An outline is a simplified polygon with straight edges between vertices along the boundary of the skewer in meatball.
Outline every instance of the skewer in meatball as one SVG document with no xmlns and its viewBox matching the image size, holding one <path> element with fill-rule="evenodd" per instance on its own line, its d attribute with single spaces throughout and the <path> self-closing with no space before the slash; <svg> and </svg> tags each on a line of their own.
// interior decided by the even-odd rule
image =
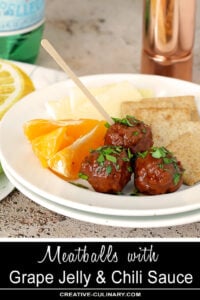
<svg viewBox="0 0 200 300">
<path fill-rule="evenodd" d="M 105 193 L 117 193 L 122 191 L 125 186 L 129 181 L 132 173 L 131 162 L 132 155 L 129 149 L 125 149 L 119 146 L 104 146 L 97 149 L 91 151 L 90 155 L 86 157 L 82 163 L 79 175 L 80 178 L 85 179 L 91 184 L 95 191 Z"/>
<path fill-rule="evenodd" d="M 144 151 L 148 149 L 153 145 L 153 141 L 151 129 L 148 125 L 132 116 L 127 115 L 126 118 L 121 119 L 117 118 L 113 118 L 113 119 L 115 123 L 109 127 L 105 136 L 104 143 L 107 145 L 111 145 L 122 146 L 126 148 L 130 148 L 132 153 L 140 152 Z"/>
<path fill-rule="evenodd" d="M 137 190 L 142 193 L 152 195 L 160 194 L 169 193 L 173 192 L 179 189 L 183 181 L 183 172 L 184 170 L 181 164 L 173 155 L 173 154 L 163 147 L 153 147 L 147 151 L 137 154 L 137 157 L 135 161 L 134 172 L 134 183 Z"/>
</svg>

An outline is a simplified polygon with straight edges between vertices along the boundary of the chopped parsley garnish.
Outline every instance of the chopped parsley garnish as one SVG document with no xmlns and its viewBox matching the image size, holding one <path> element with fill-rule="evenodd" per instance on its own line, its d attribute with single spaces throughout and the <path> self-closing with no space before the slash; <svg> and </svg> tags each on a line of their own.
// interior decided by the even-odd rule
<svg viewBox="0 0 200 300">
<path fill-rule="evenodd" d="M 110 165 L 109 164 L 106 168 L 106 172 L 108 175 L 111 174 L 112 170 L 112 166 Z"/>
<path fill-rule="evenodd" d="M 173 181 L 176 186 L 180 180 L 181 174 L 179 173 L 175 173 L 173 177 Z"/>
<path fill-rule="evenodd" d="M 163 161 L 165 164 L 169 164 L 174 162 L 174 159 L 173 158 L 165 157 L 164 156 Z"/>
<path fill-rule="evenodd" d="M 169 155 L 169 151 L 164 147 L 152 147 L 151 152 L 150 150 L 152 157 L 160 159 L 158 158 L 165 158 L 168 153 Z"/>
<path fill-rule="evenodd" d="M 105 124 L 106 129 L 107 127 L 108 129 L 111 125 L 107 122 Z"/>
<path fill-rule="evenodd" d="M 114 163 L 118 162 L 117 161 L 117 158 L 115 156 L 108 154 L 105 155 L 106 159 L 106 160 L 110 161 Z"/>
<path fill-rule="evenodd" d="M 79 178 L 86 180 L 88 180 L 88 176 L 87 175 L 83 173 L 80 173 L 78 174 Z"/>
<path fill-rule="evenodd" d="M 120 164 L 118 164 L 118 157 L 120 156 L 121 152 L 125 150 L 122 146 L 104 146 L 100 147 L 91 151 L 91 152 L 95 152 L 98 153 L 98 157 L 96 159 L 100 169 L 104 167 L 105 167 L 106 173 L 107 174 L 109 175 L 112 171 L 112 168 L 115 168 L 116 171 L 120 171 Z M 130 162 L 130 161 L 133 156 L 130 149 L 127 149 L 126 152 L 127 155 L 122 156 L 121 159 L 125 162 Z M 109 162 L 113 163 L 105 165 L 106 161 Z M 132 168 L 129 168 L 128 171 L 131 172 L 132 172 Z"/>
<path fill-rule="evenodd" d="M 115 166 L 116 170 L 119 170 L 120 169 L 120 165 L 116 164 Z"/>
<path fill-rule="evenodd" d="M 130 166 L 126 169 L 131 173 L 132 173 L 133 170 L 131 166 Z"/>
<path fill-rule="evenodd" d="M 127 151 L 128 151 L 128 155 L 129 161 L 133 156 L 133 155 L 129 147 Z"/>
<path fill-rule="evenodd" d="M 127 157 L 123 157 L 122 160 L 126 162 L 129 162 L 131 160 Z"/>
<path fill-rule="evenodd" d="M 138 131 L 134 131 L 133 134 L 134 136 L 138 136 L 139 134 L 139 132 Z"/>
<path fill-rule="evenodd" d="M 137 124 L 141 122 L 142 121 L 137 120 L 134 116 L 131 116 L 127 115 L 126 118 L 114 118 L 114 117 L 112 118 L 115 123 L 117 123 L 130 127 L 134 127 L 136 123 Z"/>
<path fill-rule="evenodd" d="M 158 165 L 160 169 L 164 169 L 164 165 L 165 164 L 162 163 L 158 164 Z"/>
<path fill-rule="evenodd" d="M 104 153 L 100 153 L 98 157 L 97 161 L 99 164 L 103 164 L 105 160 L 105 158 L 103 154 Z"/>
<path fill-rule="evenodd" d="M 130 193 L 130 196 L 139 196 L 140 194 L 140 192 L 134 187 L 133 191 Z"/>
<path fill-rule="evenodd" d="M 142 129 L 142 133 L 146 133 L 148 131 L 145 129 L 146 128 Z"/>
<path fill-rule="evenodd" d="M 137 155 L 138 157 L 145 158 L 147 156 L 148 152 L 148 150 L 147 150 L 143 152 L 138 152 Z"/>
<path fill-rule="evenodd" d="M 78 187 L 86 189 L 90 189 L 86 186 L 84 186 L 84 185 L 79 183 L 73 182 L 70 181 L 69 183 Z"/>
<path fill-rule="evenodd" d="M 160 159 L 161 158 L 163 162 L 164 163 L 160 163 L 159 166 L 160 168 L 167 171 L 168 170 L 164 168 L 164 165 L 172 164 L 176 172 L 175 173 L 173 176 L 173 181 L 176 186 L 179 182 L 180 181 L 183 170 L 181 170 L 179 166 L 176 158 L 172 156 L 172 153 L 168 151 L 165 147 L 153 147 L 151 153 L 152 157 Z"/>
<path fill-rule="evenodd" d="M 149 152 L 153 158 L 159 159 L 159 163 L 158 164 L 159 168 L 164 170 L 165 171 L 169 171 L 169 169 L 167 167 L 167 165 L 172 164 L 175 170 L 175 174 L 173 176 L 173 181 L 175 185 L 180 181 L 183 170 L 181 169 L 180 168 L 176 158 L 174 157 L 170 151 L 169 151 L 164 147 L 152 147 L 149 151 L 139 152 L 138 151 L 137 156 L 142 158 L 144 159 L 147 155 Z"/>
</svg>

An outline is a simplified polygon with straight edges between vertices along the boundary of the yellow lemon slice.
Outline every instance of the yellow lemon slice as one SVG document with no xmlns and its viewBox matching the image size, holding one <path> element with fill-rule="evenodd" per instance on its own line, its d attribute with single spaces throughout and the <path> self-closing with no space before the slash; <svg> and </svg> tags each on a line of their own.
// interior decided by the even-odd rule
<svg viewBox="0 0 200 300">
<path fill-rule="evenodd" d="M 3 60 L 0 59 L 0 120 L 7 111 L 15 102 L 16 102 L 29 93 L 35 90 L 33 83 L 27 74 L 22 71 L 19 67 L 14 64 L 7 61 Z"/>
</svg>

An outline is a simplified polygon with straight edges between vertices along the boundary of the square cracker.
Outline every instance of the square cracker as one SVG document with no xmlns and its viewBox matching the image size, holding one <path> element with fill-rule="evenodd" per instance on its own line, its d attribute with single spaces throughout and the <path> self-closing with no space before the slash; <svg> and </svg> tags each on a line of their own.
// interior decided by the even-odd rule
<svg viewBox="0 0 200 300">
<path fill-rule="evenodd" d="M 180 136 L 175 140 L 170 143 L 166 148 L 172 152 L 173 152 L 177 159 L 181 161 L 182 165 L 185 170 L 183 178 L 183 182 L 188 185 L 193 185 L 198 182 L 200 181 L 200 132 L 196 133 L 186 133 Z"/>
<path fill-rule="evenodd" d="M 143 121 L 145 123 L 150 125 L 156 120 L 158 123 L 163 121 L 174 122 L 178 122 L 187 121 L 191 120 L 191 112 L 192 111 L 187 108 L 159 108 L 152 107 L 148 108 L 140 108 L 132 110 L 130 109 L 127 111 L 125 115 L 132 115 L 136 118 Z"/>
<path fill-rule="evenodd" d="M 121 110 L 122 116 L 124 116 L 128 114 L 130 114 L 134 115 L 135 110 L 138 109 L 146 109 L 155 108 L 159 109 L 168 108 L 187 108 L 191 113 L 191 120 L 195 121 L 200 120 L 194 96 L 181 96 L 167 97 L 149 98 L 143 99 L 137 102 L 133 101 L 127 101 L 123 102 L 121 106 Z"/>
<path fill-rule="evenodd" d="M 153 134 L 154 146 L 161 147 L 161 146 L 165 146 L 165 147 L 169 144 L 174 140 L 175 140 L 181 135 L 188 132 L 192 133 L 196 133 L 200 132 L 200 121 L 193 121 L 175 122 L 171 122 L 163 121 L 159 122 L 159 123 L 156 121 L 151 124 L 152 134 Z"/>
</svg>

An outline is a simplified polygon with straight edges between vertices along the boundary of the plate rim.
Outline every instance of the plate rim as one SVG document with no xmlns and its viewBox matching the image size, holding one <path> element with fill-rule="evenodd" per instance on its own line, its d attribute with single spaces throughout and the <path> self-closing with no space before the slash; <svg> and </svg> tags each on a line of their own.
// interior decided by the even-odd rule
<svg viewBox="0 0 200 300">
<path fill-rule="evenodd" d="M 8 195 L 12 193 L 15 188 L 15 187 L 10 181 L 7 177 L 4 171 L 2 172 L 4 173 L 0 174 L 0 179 L 1 181 L 2 177 L 5 179 L 3 179 L 6 185 L 5 187 L 1 188 L 0 189 L 0 201 L 4 200 Z"/>
<path fill-rule="evenodd" d="M 98 214 L 86 211 L 79 210 L 69 207 L 63 206 L 41 196 L 26 188 L 11 175 L 7 169 L 6 173 L 15 186 L 26 196 L 38 204 L 50 210 L 59 214 L 85 222 L 94 223 L 98 225 L 119 227 L 126 228 L 164 228 L 172 226 L 178 226 L 192 223 L 200 221 L 200 209 L 192 211 L 170 215 L 161 215 L 152 218 L 150 215 L 151 220 L 148 220 L 149 216 L 139 216 L 140 220 L 138 222 L 134 216 L 130 216 L 131 220 L 125 219 L 124 220 L 124 216 L 118 216 Z M 123 220 L 118 219 L 121 217 Z M 65 212 L 63 214 L 63 208 Z M 170 219 L 166 219 L 167 216 Z M 69 211 L 66 213 L 67 209 Z M 178 216 L 178 219 L 175 217 Z"/>
</svg>

